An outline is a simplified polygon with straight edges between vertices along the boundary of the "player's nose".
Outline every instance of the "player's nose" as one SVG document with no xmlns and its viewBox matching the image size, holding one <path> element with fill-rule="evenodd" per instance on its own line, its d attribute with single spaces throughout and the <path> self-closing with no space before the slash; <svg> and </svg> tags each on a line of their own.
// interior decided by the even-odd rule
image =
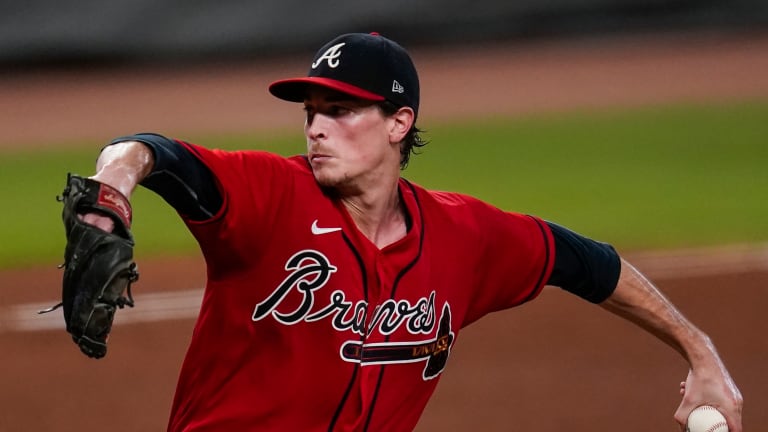
<svg viewBox="0 0 768 432">
<path fill-rule="evenodd" d="M 320 114 L 315 114 L 306 117 L 305 126 L 305 133 L 309 141 L 316 141 L 322 139 L 327 138 L 327 119 L 324 115 Z"/>
</svg>

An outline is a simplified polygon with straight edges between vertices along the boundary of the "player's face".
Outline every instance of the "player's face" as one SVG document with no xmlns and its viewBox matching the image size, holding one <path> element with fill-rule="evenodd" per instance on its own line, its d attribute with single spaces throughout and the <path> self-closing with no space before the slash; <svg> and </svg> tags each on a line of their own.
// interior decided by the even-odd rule
<svg viewBox="0 0 768 432">
<path fill-rule="evenodd" d="M 399 166 L 399 143 L 392 143 L 392 133 L 393 119 L 384 115 L 380 108 L 373 102 L 352 97 L 342 93 L 320 87 L 313 87 L 309 91 L 304 103 L 306 113 L 305 132 L 307 143 L 307 154 L 316 179 L 321 185 L 341 189 L 365 189 L 371 181 L 375 182 L 385 172 L 392 172 L 393 164 L 396 172 Z"/>
</svg>

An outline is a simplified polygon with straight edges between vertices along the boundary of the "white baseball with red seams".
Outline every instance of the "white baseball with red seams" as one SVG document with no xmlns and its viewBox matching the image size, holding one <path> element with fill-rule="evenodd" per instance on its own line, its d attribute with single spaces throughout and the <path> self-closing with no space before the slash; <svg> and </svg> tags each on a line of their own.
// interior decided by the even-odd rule
<svg viewBox="0 0 768 432">
<path fill-rule="evenodd" d="M 728 432 L 729 430 L 726 419 L 724 417 L 715 407 L 704 405 L 705 406 L 700 406 L 693 410 L 689 415 L 687 422 L 686 432 Z"/>
</svg>

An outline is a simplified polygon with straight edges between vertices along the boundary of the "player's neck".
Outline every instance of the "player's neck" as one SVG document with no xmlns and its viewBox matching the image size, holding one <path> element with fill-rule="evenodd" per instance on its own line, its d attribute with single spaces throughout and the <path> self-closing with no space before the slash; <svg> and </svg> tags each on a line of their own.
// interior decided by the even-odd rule
<svg viewBox="0 0 768 432">
<path fill-rule="evenodd" d="M 368 190 L 362 194 L 345 197 L 341 199 L 359 230 L 373 243 L 380 249 L 399 240 L 405 236 L 407 232 L 405 210 L 401 202 L 398 189 L 398 182 L 396 181 L 386 189 Z"/>
</svg>

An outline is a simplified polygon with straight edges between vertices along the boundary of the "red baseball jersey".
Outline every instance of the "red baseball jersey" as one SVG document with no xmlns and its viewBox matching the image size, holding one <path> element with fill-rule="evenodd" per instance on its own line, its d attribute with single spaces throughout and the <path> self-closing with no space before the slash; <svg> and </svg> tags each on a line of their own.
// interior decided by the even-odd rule
<svg viewBox="0 0 768 432">
<path fill-rule="evenodd" d="M 242 431 L 251 430 L 302 431 L 398 431 L 413 430 L 442 373 L 461 328 L 490 312 L 512 307 L 533 299 L 545 285 L 554 263 L 553 239 L 547 225 L 535 217 L 505 212 L 466 195 L 428 191 L 401 178 L 398 190 L 412 222 L 406 237 L 380 250 L 359 231 L 343 204 L 324 193 L 315 180 L 307 160 L 301 156 L 287 158 L 259 151 L 226 152 L 185 144 L 216 176 L 224 203 L 217 216 L 202 222 L 184 220 L 199 243 L 207 264 L 207 283 L 201 309 L 179 379 L 168 429 L 172 431 Z"/>
</svg>

